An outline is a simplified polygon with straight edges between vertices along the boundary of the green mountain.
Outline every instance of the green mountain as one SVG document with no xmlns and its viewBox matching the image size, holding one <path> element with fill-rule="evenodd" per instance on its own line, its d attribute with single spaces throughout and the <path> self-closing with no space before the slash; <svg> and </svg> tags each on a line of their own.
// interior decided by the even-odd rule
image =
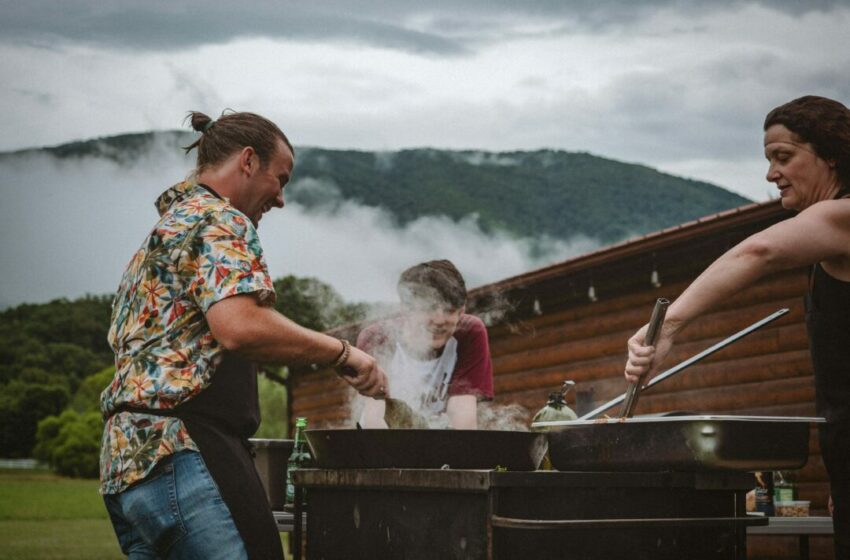
<svg viewBox="0 0 850 560">
<path fill-rule="evenodd" d="M 425 215 L 445 215 L 456 220 L 475 213 L 483 230 L 503 229 L 521 236 L 536 237 L 543 235 L 565 239 L 580 233 L 609 243 L 637 234 L 643 234 L 747 203 L 747 199 L 711 184 L 675 177 L 644 166 L 624 163 L 584 153 L 544 150 L 528 152 L 492 152 L 416 149 L 393 152 L 373 152 L 308 149 L 297 153 L 295 179 L 312 178 L 332 182 L 344 198 L 389 209 L 401 224 Z M 321 203 L 321 198 L 310 194 L 305 181 L 294 183 L 291 195 L 292 199 L 310 204 Z"/>
<path fill-rule="evenodd" d="M 387 210 L 401 226 L 420 217 L 444 215 L 456 221 L 473 214 L 484 231 L 502 230 L 522 237 L 567 239 L 580 234 L 608 243 L 665 228 L 747 203 L 747 199 L 711 184 L 672 176 L 646 166 L 615 161 L 586 153 L 551 150 L 496 152 L 414 149 L 386 152 L 297 148 L 294 178 L 287 190 L 288 198 L 310 207 L 337 204 L 344 199 Z M 160 143 L 175 150 L 192 142 L 194 134 L 176 131 L 122 135 L 40 149 L 59 158 L 104 157 L 124 163 Z"/>
</svg>

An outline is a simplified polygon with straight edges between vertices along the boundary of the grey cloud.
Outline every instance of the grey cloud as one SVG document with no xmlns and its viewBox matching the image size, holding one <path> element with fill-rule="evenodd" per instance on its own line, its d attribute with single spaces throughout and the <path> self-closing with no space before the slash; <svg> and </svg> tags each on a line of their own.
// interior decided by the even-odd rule
<svg viewBox="0 0 850 560">
<path fill-rule="evenodd" d="M 841 100 L 845 100 L 850 99 L 850 83 L 842 72 L 837 73 L 831 69 L 821 69 L 810 72 L 807 83 L 812 84 L 810 91 L 802 93 L 809 93 Z M 847 67 L 848 62 L 846 59 L 843 63 L 843 67 Z"/>
<path fill-rule="evenodd" d="M 816 61 L 803 57 L 791 59 L 781 54 L 768 51 L 756 52 L 749 55 L 738 54 L 717 59 L 706 65 L 704 72 L 706 82 L 735 86 L 725 88 L 717 87 L 709 105 L 716 114 L 724 113 L 728 122 L 747 122 L 747 115 L 761 127 L 763 116 L 775 106 L 801 96 L 811 94 L 842 100 L 850 99 L 850 84 L 841 72 L 836 72 L 834 68 L 844 68 L 850 65 L 850 52 L 835 52 L 831 59 Z"/>
<path fill-rule="evenodd" d="M 216 89 L 206 80 L 174 65 L 168 63 L 168 67 L 173 77 L 174 81 L 173 91 L 176 93 L 187 92 L 192 100 L 192 107 L 202 111 L 206 108 L 211 107 L 219 107 L 224 106 L 224 102 L 216 92 Z"/>
<path fill-rule="evenodd" d="M 517 166 L 520 162 L 518 159 L 509 155 L 491 152 L 475 151 L 450 152 L 450 157 L 457 161 L 462 161 L 477 166 L 481 165 L 504 166 Z"/>
<path fill-rule="evenodd" d="M 67 40 L 130 49 L 162 50 L 228 42 L 239 37 L 263 37 L 310 40 L 345 40 L 416 52 L 452 55 L 463 54 L 466 48 L 450 39 L 407 27 L 382 16 L 380 10 L 364 10 L 355 12 L 348 4 L 334 6 L 331 2 L 318 7 L 268 0 L 237 6 L 230 3 L 188 0 L 177 3 L 159 1 L 106 3 L 90 0 L 70 0 L 59 3 L 46 1 L 18 2 L 11 0 L 0 0 L 0 9 L 4 15 L 0 23 L 0 38 L 42 44 L 46 42 Z"/>
<path fill-rule="evenodd" d="M 38 104 L 46 106 L 53 105 L 55 102 L 55 96 L 48 93 L 36 91 L 29 89 L 13 88 L 12 91 L 22 96 L 35 100 Z"/>
<path fill-rule="evenodd" d="M 796 15 L 814 11 L 828 11 L 847 4 L 846 0 L 815 0 L 804 2 L 796 0 L 717 0 L 711 3 L 698 0 L 664 0 L 642 1 L 616 0 L 535 0 L 519 3 L 509 0 L 436 0 L 426 4 L 412 0 L 388 0 L 354 3 L 343 0 L 309 3 L 258 0 L 245 5 L 201 0 L 184 0 L 178 3 L 161 0 L 102 2 L 98 0 L 32 1 L 0 0 L 0 40 L 22 41 L 39 45 L 68 41 L 107 45 L 115 48 L 161 50 L 222 43 L 242 37 L 266 37 L 287 39 L 348 41 L 429 55 L 464 55 L 477 43 L 530 34 L 517 25 L 529 21 L 552 25 L 551 33 L 566 33 L 583 27 L 595 29 L 638 22 L 660 8 L 695 15 L 754 4 Z"/>
<path fill-rule="evenodd" d="M 733 162 L 757 156 L 760 152 L 763 118 L 773 107 L 802 95 L 815 94 L 838 99 L 850 98 L 850 85 L 831 69 L 816 65 L 804 57 L 793 60 L 780 53 L 757 49 L 751 53 L 726 54 L 695 63 L 688 73 L 664 72 L 636 72 L 625 74 L 602 90 L 591 104 L 584 100 L 574 98 L 552 112 L 572 115 L 581 130 L 587 148 L 599 151 L 603 145 L 608 154 L 628 154 L 639 161 L 677 160 L 704 157 L 711 157 Z M 583 105 L 596 114 L 605 114 L 606 127 L 600 129 L 596 118 L 585 123 L 582 114 Z M 846 67 L 850 62 L 850 55 L 841 53 L 833 62 L 838 67 Z"/>
</svg>

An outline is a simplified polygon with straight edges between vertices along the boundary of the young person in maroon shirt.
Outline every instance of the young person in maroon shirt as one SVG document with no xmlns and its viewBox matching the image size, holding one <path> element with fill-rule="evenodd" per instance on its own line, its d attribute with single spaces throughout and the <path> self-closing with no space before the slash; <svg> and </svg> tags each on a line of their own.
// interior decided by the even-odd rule
<svg viewBox="0 0 850 560">
<path fill-rule="evenodd" d="M 449 426 L 456 429 L 477 429 L 477 402 L 493 398 L 493 374 L 486 326 L 479 318 L 465 313 L 466 288 L 463 276 L 449 260 L 435 260 L 413 266 L 402 273 L 398 283 L 401 312 L 399 316 L 369 326 L 359 334 L 357 347 L 374 356 L 386 371 L 389 385 L 389 396 L 403 400 L 414 410 L 426 416 L 438 417 L 444 412 Z M 363 428 L 386 428 L 384 400 L 366 399 L 360 423 Z"/>
</svg>

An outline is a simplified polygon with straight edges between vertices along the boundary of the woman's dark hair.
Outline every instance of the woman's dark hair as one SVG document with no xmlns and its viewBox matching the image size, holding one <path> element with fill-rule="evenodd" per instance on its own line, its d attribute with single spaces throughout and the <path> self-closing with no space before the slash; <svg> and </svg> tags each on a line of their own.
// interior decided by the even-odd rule
<svg viewBox="0 0 850 560">
<path fill-rule="evenodd" d="M 448 260 L 433 260 L 410 267 L 401 274 L 398 284 L 398 291 L 402 302 L 413 306 L 426 305 L 444 306 L 454 311 L 465 305 L 467 297 L 465 281 L 455 266 Z"/>
<path fill-rule="evenodd" d="M 202 133 L 200 138 L 184 149 L 187 153 L 197 147 L 197 172 L 212 167 L 224 161 L 237 151 L 249 146 L 255 150 L 263 167 L 267 166 L 277 147 L 277 139 L 283 140 L 294 156 L 294 149 L 285 135 L 277 125 L 262 116 L 248 112 L 234 112 L 224 113 L 215 121 L 205 114 L 197 111 L 190 111 L 188 118 L 194 130 Z"/>
<path fill-rule="evenodd" d="M 842 194 L 850 190 L 850 109 L 837 101 L 817 96 L 804 96 L 777 107 L 767 114 L 764 124 L 764 131 L 775 125 L 782 125 L 805 141 L 811 144 L 820 158 L 829 161 L 834 160 Z"/>
</svg>

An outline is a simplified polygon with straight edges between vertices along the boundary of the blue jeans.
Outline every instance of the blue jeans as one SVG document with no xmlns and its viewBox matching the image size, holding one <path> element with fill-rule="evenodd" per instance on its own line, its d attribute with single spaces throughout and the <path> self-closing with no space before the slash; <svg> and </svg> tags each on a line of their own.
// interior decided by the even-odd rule
<svg viewBox="0 0 850 560">
<path fill-rule="evenodd" d="M 246 550 L 229 511 L 200 454 L 192 451 L 181 451 L 159 463 L 151 475 L 118 494 L 103 497 L 122 550 L 132 560 L 175 559 L 223 559 L 232 560 L 247 559 Z"/>
</svg>

